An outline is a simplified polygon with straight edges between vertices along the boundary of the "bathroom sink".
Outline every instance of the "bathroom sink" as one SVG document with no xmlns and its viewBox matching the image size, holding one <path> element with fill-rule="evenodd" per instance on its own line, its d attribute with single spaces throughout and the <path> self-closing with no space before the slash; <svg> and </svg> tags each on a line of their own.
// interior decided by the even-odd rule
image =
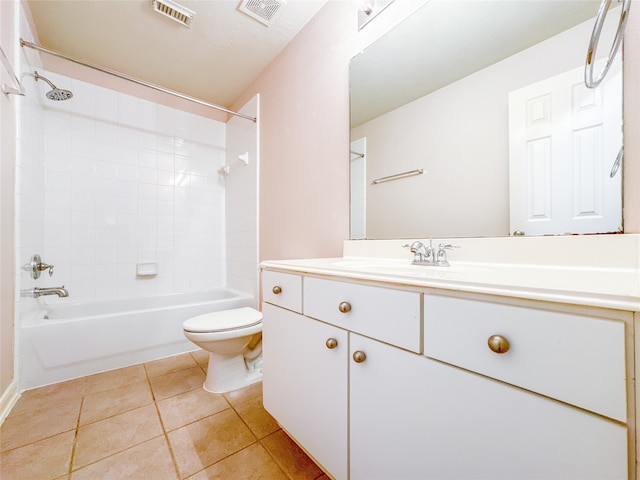
<svg viewBox="0 0 640 480">
<path fill-rule="evenodd" d="M 447 267 L 431 265 L 413 265 L 410 260 L 395 260 L 393 259 L 383 260 L 367 258 L 361 259 L 343 259 L 333 262 L 332 266 L 342 269 L 355 271 L 394 275 L 423 276 L 439 276 L 448 274 L 463 273 L 472 273 L 489 272 L 490 270 L 484 266 L 465 263 L 452 263 Z"/>
</svg>

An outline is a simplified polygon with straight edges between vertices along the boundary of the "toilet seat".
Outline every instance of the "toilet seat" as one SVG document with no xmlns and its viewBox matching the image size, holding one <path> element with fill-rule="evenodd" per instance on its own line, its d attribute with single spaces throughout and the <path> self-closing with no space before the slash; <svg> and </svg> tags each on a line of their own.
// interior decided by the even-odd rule
<svg viewBox="0 0 640 480">
<path fill-rule="evenodd" d="M 254 326 L 260 324 L 262 320 L 262 313 L 250 307 L 241 308 L 208 313 L 190 318 L 183 322 L 183 329 L 188 332 L 201 333 L 231 331 Z"/>
</svg>

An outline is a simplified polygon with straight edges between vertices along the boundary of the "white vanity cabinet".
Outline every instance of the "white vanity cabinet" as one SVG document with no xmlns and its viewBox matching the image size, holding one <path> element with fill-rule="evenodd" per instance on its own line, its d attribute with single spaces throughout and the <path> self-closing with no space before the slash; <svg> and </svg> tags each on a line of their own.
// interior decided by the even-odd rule
<svg viewBox="0 0 640 480">
<path fill-rule="evenodd" d="M 351 333 L 350 338 L 351 354 L 360 351 L 366 353 L 366 360 L 358 365 L 351 360 L 349 376 L 350 480 L 450 479 L 489 479 L 493 480 L 532 479 L 598 479 L 607 480 L 627 478 L 627 431 L 623 425 L 530 392 Z"/>
<path fill-rule="evenodd" d="M 348 479 L 347 460 L 348 451 L 347 434 L 348 423 L 347 414 L 348 382 L 347 367 L 348 335 L 346 331 L 305 317 L 297 313 L 263 303 L 263 349 L 265 353 L 263 364 L 263 400 L 265 408 L 296 441 L 321 465 L 338 479 Z"/>
<path fill-rule="evenodd" d="M 262 271 L 263 295 L 263 376 L 263 402 L 265 407 L 287 432 L 319 463 L 338 479 L 348 479 L 348 419 L 347 414 L 348 380 L 347 365 L 348 359 L 348 331 L 307 318 L 298 313 L 302 311 L 302 277 L 278 272 Z"/>
<path fill-rule="evenodd" d="M 280 306 L 278 296 L 264 296 L 263 313 L 264 371 L 264 406 L 283 427 L 330 475 L 339 480 L 470 479 L 626 479 L 628 474 L 626 418 L 618 418 L 620 374 L 624 375 L 624 335 L 617 324 L 607 324 L 599 333 L 608 338 L 608 348 L 622 348 L 622 358 L 615 352 L 604 374 L 616 376 L 607 386 L 615 389 L 614 401 L 599 404 L 611 407 L 616 422 L 597 409 L 598 414 L 553 399 L 547 391 L 535 393 L 536 383 L 518 388 L 516 368 L 509 371 L 515 378 L 501 378 L 504 372 L 476 369 L 474 365 L 456 362 L 469 345 L 464 333 L 468 326 L 454 324 L 461 307 L 469 305 L 461 298 L 448 298 L 438 306 L 434 290 L 344 281 L 301 275 L 301 313 Z M 272 289 L 281 272 L 263 271 L 263 289 Z M 485 301 L 464 312 L 482 316 Z M 557 370 L 547 368 L 538 375 L 554 377 Z M 434 358 L 450 350 L 455 352 L 450 359 Z M 520 352 L 516 340 L 513 352 Z M 461 337 L 461 347 L 453 345 Z"/>
</svg>

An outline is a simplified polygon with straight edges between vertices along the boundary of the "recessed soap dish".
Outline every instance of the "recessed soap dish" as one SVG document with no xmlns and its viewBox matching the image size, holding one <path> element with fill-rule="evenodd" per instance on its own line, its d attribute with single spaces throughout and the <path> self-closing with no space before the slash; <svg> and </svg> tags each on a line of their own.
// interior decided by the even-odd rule
<svg viewBox="0 0 640 480">
<path fill-rule="evenodd" d="M 157 263 L 153 262 L 148 263 L 137 263 L 136 275 L 146 277 L 150 276 L 154 276 L 158 274 L 158 268 Z"/>
</svg>

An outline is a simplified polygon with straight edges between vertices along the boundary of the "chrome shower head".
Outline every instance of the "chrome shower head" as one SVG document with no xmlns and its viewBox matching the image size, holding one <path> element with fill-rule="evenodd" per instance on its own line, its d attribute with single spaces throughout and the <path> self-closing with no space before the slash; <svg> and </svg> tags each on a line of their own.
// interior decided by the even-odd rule
<svg viewBox="0 0 640 480">
<path fill-rule="evenodd" d="M 50 81 L 46 78 L 40 75 L 35 70 L 34 75 L 35 81 L 41 80 L 45 81 L 52 89 L 52 90 L 46 93 L 46 97 L 51 100 L 56 101 L 62 101 L 70 99 L 73 97 L 73 93 L 68 90 L 60 89 L 57 87 Z"/>
</svg>

